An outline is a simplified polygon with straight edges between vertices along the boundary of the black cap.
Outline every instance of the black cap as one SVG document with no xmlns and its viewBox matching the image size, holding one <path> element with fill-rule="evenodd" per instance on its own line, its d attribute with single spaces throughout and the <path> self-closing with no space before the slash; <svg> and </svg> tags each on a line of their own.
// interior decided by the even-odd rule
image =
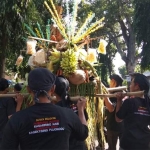
<svg viewBox="0 0 150 150">
<path fill-rule="evenodd" d="M 51 72 L 47 69 L 45 68 L 37 68 L 33 70 L 29 73 L 28 80 L 28 86 L 29 86 L 31 90 L 36 91 L 42 90 L 49 91 L 51 89 L 55 82 L 56 76 Z"/>
<path fill-rule="evenodd" d="M 7 79 L 1 78 L 0 79 L 0 91 L 4 91 L 5 89 L 9 87 L 9 84 Z"/>
</svg>

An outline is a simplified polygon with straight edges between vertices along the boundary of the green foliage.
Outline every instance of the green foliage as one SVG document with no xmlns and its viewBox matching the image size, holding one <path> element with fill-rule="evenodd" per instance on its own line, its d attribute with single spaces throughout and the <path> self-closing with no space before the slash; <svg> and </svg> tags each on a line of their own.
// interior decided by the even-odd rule
<svg viewBox="0 0 150 150">
<path fill-rule="evenodd" d="M 150 67 L 150 50 L 149 52 L 150 46 L 150 14 L 149 16 L 150 12 L 150 1 L 148 0 L 141 0 L 143 1 L 134 0 L 135 7 L 134 22 L 134 28 L 136 35 L 137 42 L 139 46 L 142 45 L 142 57 L 143 55 L 141 62 L 141 66 L 143 70 L 144 68 L 144 70 Z"/>
<path fill-rule="evenodd" d="M 39 24 L 43 22 L 41 18 L 40 17 L 40 11 L 37 10 L 36 3 L 32 3 L 34 2 L 31 0 L 24 0 L 20 1 L 14 0 L 10 0 L 12 1 L 2 1 L 0 7 L 0 53 L 0 76 L 2 76 L 2 72 L 3 74 L 5 68 L 3 67 L 4 63 L 2 63 L 2 59 L 3 61 L 7 57 L 6 64 L 7 69 L 13 70 L 15 62 L 17 58 L 20 53 L 20 50 L 25 48 L 26 46 L 26 41 L 24 38 L 26 34 L 24 23 L 32 24 L 32 25 L 36 24 L 37 20 L 38 20 Z M 25 71 L 26 65 L 23 64 L 22 67 L 23 67 Z M 39 2 L 38 0 L 37 4 Z"/>
<path fill-rule="evenodd" d="M 127 77 L 125 77 L 127 74 L 126 68 L 124 64 L 122 67 L 121 65 L 118 69 L 120 74 L 121 74 L 122 78 L 126 79 L 125 78 Z"/>
<path fill-rule="evenodd" d="M 137 64 L 135 68 L 135 72 L 142 73 L 141 66 L 140 64 Z"/>
</svg>

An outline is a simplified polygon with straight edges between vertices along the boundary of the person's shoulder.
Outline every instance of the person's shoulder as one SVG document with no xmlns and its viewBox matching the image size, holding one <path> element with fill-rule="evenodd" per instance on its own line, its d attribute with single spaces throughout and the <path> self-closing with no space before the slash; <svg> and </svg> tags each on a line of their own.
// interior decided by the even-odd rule
<svg viewBox="0 0 150 150">
<path fill-rule="evenodd" d="M 63 104 L 62 100 L 58 102 L 57 101 L 56 106 L 61 106 L 62 108 Z"/>
<path fill-rule="evenodd" d="M 14 119 L 18 119 L 16 120 L 20 119 L 19 120 L 22 118 L 26 118 L 30 113 L 30 110 L 32 106 L 31 106 L 27 108 L 14 113 L 11 118 Z"/>
<path fill-rule="evenodd" d="M 10 97 L 0 97 L 0 101 L 1 100 L 5 101 L 14 100 L 14 98 Z"/>
<path fill-rule="evenodd" d="M 57 104 L 59 105 L 55 105 L 56 108 L 62 111 L 73 111 L 69 108 L 65 107 L 62 107 L 60 104 L 62 103 Z"/>
<path fill-rule="evenodd" d="M 127 98 L 123 100 L 124 105 L 125 104 L 130 104 L 128 105 L 136 103 L 140 98 L 138 97 L 129 97 L 131 98 Z"/>
<path fill-rule="evenodd" d="M 0 103 L 1 101 L 2 103 L 7 105 L 7 104 L 11 102 L 11 103 L 15 103 L 15 99 L 11 97 L 1 97 L 0 99 Z"/>
<path fill-rule="evenodd" d="M 73 110 L 67 107 L 63 107 L 56 105 L 55 104 L 55 109 L 56 107 L 57 111 L 59 111 L 59 113 L 66 115 L 64 116 L 68 116 L 77 115 L 72 111 Z"/>
</svg>

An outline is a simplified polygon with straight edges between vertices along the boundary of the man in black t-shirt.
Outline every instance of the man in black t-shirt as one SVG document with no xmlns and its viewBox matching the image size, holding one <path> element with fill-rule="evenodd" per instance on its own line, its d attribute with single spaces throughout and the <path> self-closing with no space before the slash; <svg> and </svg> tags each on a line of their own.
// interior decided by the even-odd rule
<svg viewBox="0 0 150 150">
<path fill-rule="evenodd" d="M 16 109 L 16 105 L 14 100 L 12 99 L 14 98 L 7 98 L 1 97 L 0 100 L 0 146 L 1 148 L 1 144 L 3 132 L 5 126 L 7 122 L 13 113 L 15 113 Z M 0 81 L 0 94 L 5 94 L 9 91 L 8 90 L 9 85 L 7 80 L 3 78 L 1 78 Z"/>
<path fill-rule="evenodd" d="M 55 85 L 56 85 L 54 94 L 59 102 L 55 104 L 62 107 L 69 108 L 75 113 L 78 115 L 78 111 L 77 102 L 75 101 L 71 101 L 70 97 L 68 93 L 70 88 L 69 82 L 66 78 L 62 76 L 57 76 L 59 77 L 56 77 Z M 76 136 L 77 135 L 71 134 L 69 142 L 69 150 L 87 150 L 86 142 L 81 140 L 81 141 L 76 138 Z M 85 108 L 84 113 L 86 120 L 88 120 L 88 115 L 86 111 L 86 110 Z"/>
<path fill-rule="evenodd" d="M 116 150 L 116 148 L 118 137 L 120 140 L 123 130 L 123 122 L 120 123 L 116 122 L 115 117 L 115 112 L 116 108 L 117 98 L 113 97 L 114 98 L 104 98 L 104 100 L 106 108 L 106 115 L 107 117 L 106 121 L 107 137 L 108 146 L 108 150 Z M 110 88 L 119 87 L 117 86 L 122 86 L 123 79 L 118 75 L 116 74 L 114 74 L 110 76 Z"/>
<path fill-rule="evenodd" d="M 122 122 L 120 121 L 124 120 L 124 130 L 123 135 L 121 139 L 120 144 L 121 149 L 126 150 L 150 150 L 150 130 L 148 127 L 150 124 L 150 100 L 148 96 L 149 86 L 149 82 L 145 76 L 141 74 L 137 73 L 132 75 L 134 76 L 133 77 L 130 86 L 130 90 L 131 92 L 140 91 L 144 91 L 144 93 L 133 98 L 129 98 L 125 100 L 124 99 L 123 105 L 121 101 L 123 97 L 122 94 L 123 93 L 116 93 L 117 97 L 118 97 L 117 101 L 116 114 L 116 121 L 118 122 Z"/>
<path fill-rule="evenodd" d="M 86 104 L 84 100 L 78 101 L 77 105 L 79 109 L 78 111 L 79 117 L 71 110 L 69 109 L 54 105 L 51 102 L 51 95 L 54 90 L 55 76 L 48 70 L 44 68 L 36 68 L 29 73 L 28 80 L 28 90 L 33 97 L 35 101 L 34 105 L 13 115 L 7 124 L 5 129 L 3 138 L 2 143 L 2 148 L 6 150 L 9 149 L 16 149 L 20 143 L 21 150 L 49 150 L 47 149 L 56 150 L 69 150 L 69 138 L 72 132 L 74 133 L 77 139 L 84 141 L 88 135 L 88 130 L 86 121 L 83 110 L 84 110 Z"/>
</svg>

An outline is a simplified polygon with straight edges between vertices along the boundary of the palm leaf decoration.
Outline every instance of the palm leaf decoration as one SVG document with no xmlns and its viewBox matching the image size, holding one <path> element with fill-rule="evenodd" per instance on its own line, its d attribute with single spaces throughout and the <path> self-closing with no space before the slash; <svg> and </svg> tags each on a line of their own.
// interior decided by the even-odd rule
<svg viewBox="0 0 150 150">
<path fill-rule="evenodd" d="M 59 30 L 62 35 L 68 42 L 69 43 L 73 45 L 78 43 L 86 37 L 97 30 L 103 27 L 103 25 L 104 17 L 94 23 L 90 24 L 95 15 L 95 14 L 90 12 L 87 18 L 81 27 L 77 32 L 76 29 L 76 22 L 78 6 L 78 2 L 75 0 L 73 2 L 73 10 L 71 14 L 69 14 L 69 10 L 68 1 L 66 1 L 67 16 L 72 16 L 68 19 L 70 19 L 70 25 L 68 24 L 65 26 L 63 22 L 60 18 L 57 11 L 55 6 L 52 0 L 47 1 L 44 1 L 44 4 L 50 13 L 53 18 L 53 21 L 57 26 Z M 49 1 L 50 5 L 48 4 Z"/>
</svg>

